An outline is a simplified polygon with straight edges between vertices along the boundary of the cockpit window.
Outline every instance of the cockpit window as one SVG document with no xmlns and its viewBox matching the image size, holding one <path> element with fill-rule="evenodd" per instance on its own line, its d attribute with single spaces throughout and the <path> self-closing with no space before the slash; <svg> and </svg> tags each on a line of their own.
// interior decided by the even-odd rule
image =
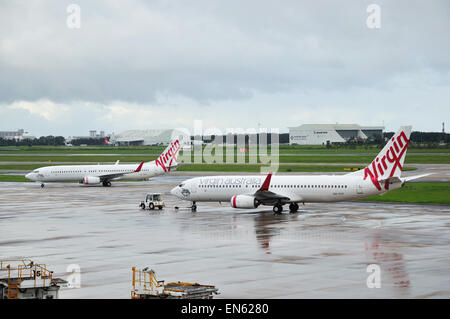
<svg viewBox="0 0 450 319">
<path fill-rule="evenodd" d="M 184 185 L 186 184 L 182 183 L 178 186 L 180 187 L 184 187 Z"/>
<path fill-rule="evenodd" d="M 39 172 L 39 170 L 35 170 L 32 172 L 38 174 Z"/>
</svg>

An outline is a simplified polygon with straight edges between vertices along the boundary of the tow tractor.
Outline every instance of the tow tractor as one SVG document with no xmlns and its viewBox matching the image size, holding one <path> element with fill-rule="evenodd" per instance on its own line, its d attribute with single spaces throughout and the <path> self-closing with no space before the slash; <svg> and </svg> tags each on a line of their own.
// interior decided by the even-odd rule
<svg viewBox="0 0 450 319">
<path fill-rule="evenodd" d="M 153 210 L 157 207 L 160 211 L 165 206 L 164 202 L 161 198 L 161 194 L 157 193 L 151 193 L 146 195 L 146 199 L 140 203 L 139 207 L 144 210 L 145 209 Z"/>
</svg>

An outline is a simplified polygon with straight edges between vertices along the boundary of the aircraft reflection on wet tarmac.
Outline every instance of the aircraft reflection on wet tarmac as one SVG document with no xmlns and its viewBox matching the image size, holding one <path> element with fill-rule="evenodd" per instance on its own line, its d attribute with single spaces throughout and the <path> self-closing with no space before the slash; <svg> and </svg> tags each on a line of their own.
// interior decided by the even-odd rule
<svg viewBox="0 0 450 319">
<path fill-rule="evenodd" d="M 371 234 L 365 243 L 365 247 L 369 264 L 377 264 L 380 268 L 382 272 L 382 285 L 393 290 L 393 296 L 400 298 L 404 298 L 409 297 L 409 288 L 411 284 L 408 274 L 404 258 L 400 248 L 396 246 L 395 242 L 397 237 L 395 233 L 392 233 L 385 230 L 376 230 Z"/>
</svg>

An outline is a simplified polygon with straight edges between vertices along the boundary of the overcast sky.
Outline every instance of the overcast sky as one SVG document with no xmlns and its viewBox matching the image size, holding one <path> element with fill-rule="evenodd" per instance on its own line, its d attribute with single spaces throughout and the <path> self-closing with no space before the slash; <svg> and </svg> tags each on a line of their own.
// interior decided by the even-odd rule
<svg viewBox="0 0 450 319">
<path fill-rule="evenodd" d="M 24 129 L 34 135 L 87 135 L 90 129 L 104 130 L 108 133 L 132 129 L 192 127 L 194 120 L 202 120 L 204 127 L 232 128 L 265 127 L 286 131 L 288 127 L 308 123 L 357 123 L 363 125 L 385 125 L 388 131 L 396 130 L 400 125 L 411 124 L 414 130 L 440 131 L 443 120 L 450 126 L 450 1 L 381 1 L 377 0 L 319 1 L 210 0 L 176 1 L 91 1 L 16 1 L 0 1 L 0 130 Z M 81 29 L 67 27 L 67 6 L 75 2 L 81 9 Z M 368 5 L 379 4 L 381 23 L 379 30 L 367 28 Z"/>
</svg>

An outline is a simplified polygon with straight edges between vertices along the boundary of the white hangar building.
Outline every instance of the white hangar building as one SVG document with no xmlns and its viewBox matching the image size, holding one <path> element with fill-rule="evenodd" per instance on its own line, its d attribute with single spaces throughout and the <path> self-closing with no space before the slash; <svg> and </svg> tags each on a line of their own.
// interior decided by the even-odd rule
<svg viewBox="0 0 450 319">
<path fill-rule="evenodd" d="M 171 140 L 172 136 L 180 139 L 181 144 L 188 142 L 190 142 L 190 138 L 185 137 L 183 133 L 180 131 L 172 129 L 149 129 L 147 130 L 129 130 L 122 132 L 118 134 L 111 134 L 109 142 L 112 144 L 117 146 L 126 145 L 167 145 Z"/>
<path fill-rule="evenodd" d="M 297 127 L 289 127 L 289 144 L 292 145 L 296 144 L 301 145 L 325 145 L 328 143 L 344 143 L 351 139 L 366 139 L 378 135 L 382 135 L 385 126 L 361 126 L 357 124 L 304 124 Z"/>
</svg>

